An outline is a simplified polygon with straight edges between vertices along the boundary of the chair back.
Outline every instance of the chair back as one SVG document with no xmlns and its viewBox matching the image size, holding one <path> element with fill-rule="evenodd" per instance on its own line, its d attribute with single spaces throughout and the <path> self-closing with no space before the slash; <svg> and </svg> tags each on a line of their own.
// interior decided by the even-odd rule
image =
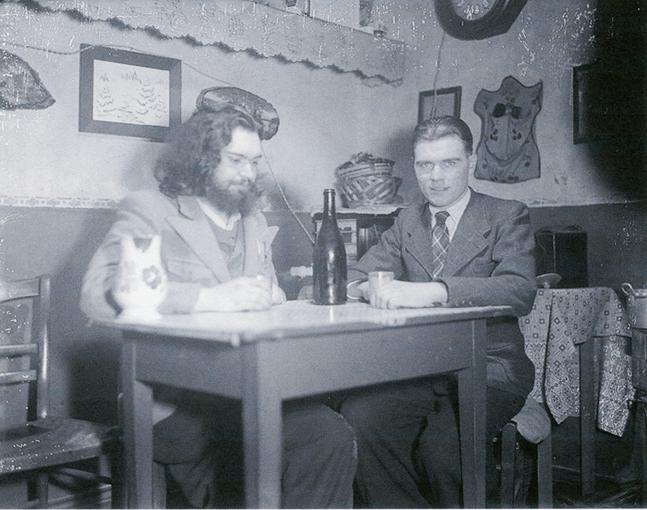
<svg viewBox="0 0 647 510">
<path fill-rule="evenodd" d="M 31 420 L 47 417 L 48 412 L 49 399 L 48 392 L 48 321 L 50 306 L 50 275 L 42 275 L 34 278 L 8 282 L 0 281 L 0 418 L 0 432 L 5 431 Z"/>
</svg>

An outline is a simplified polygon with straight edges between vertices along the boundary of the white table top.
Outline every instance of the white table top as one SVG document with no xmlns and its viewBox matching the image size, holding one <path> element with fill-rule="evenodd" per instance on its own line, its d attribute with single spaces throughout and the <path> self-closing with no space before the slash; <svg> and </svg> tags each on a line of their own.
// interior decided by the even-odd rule
<svg viewBox="0 0 647 510">
<path fill-rule="evenodd" d="M 369 304 L 356 302 L 333 306 L 316 305 L 310 301 L 302 300 L 288 302 L 265 311 L 249 312 L 228 312 L 200 313 L 181 315 L 166 315 L 159 319 L 146 321 L 100 320 L 98 324 L 129 331 L 225 342 L 237 345 L 243 342 L 248 342 L 327 333 L 361 331 L 412 324 L 436 323 L 457 320 L 467 320 L 495 316 L 510 315 L 510 307 L 502 306 L 459 308 L 438 307 L 434 308 L 383 310 L 370 307 Z"/>
</svg>

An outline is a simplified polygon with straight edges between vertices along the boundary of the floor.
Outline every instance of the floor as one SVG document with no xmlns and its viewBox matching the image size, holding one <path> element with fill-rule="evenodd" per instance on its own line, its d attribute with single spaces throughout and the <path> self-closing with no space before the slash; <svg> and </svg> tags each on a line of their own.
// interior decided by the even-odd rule
<svg viewBox="0 0 647 510">
<path fill-rule="evenodd" d="M 596 432 L 596 474 L 595 493 L 585 499 L 580 495 L 579 472 L 579 420 L 572 418 L 553 428 L 554 486 L 554 507 L 561 508 L 640 508 L 640 487 L 637 480 L 638 476 L 633 458 L 634 446 L 633 442 L 634 424 L 632 419 L 628 424 L 624 436 L 620 438 L 600 431 Z"/>
<path fill-rule="evenodd" d="M 600 431 L 596 431 L 596 478 L 595 493 L 587 498 L 581 498 L 579 484 L 579 420 L 570 417 L 563 424 L 553 426 L 554 503 L 554 508 L 641 508 L 637 471 L 632 455 L 635 449 L 633 442 L 634 432 L 634 419 L 629 420 L 624 436 L 620 438 Z M 105 487 L 101 494 L 91 491 L 80 499 L 63 498 L 55 502 L 54 507 L 61 508 L 109 508 L 109 488 Z M 528 494 L 525 507 L 536 507 L 536 490 L 529 480 Z M 497 502 L 492 502 L 491 506 L 498 506 Z M 535 479 L 530 473 L 528 479 Z"/>
</svg>

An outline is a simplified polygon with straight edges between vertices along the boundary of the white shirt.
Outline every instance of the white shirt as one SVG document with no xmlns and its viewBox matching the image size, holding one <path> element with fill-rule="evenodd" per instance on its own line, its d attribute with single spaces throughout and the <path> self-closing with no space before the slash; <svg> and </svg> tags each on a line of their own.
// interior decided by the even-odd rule
<svg viewBox="0 0 647 510">
<path fill-rule="evenodd" d="M 468 188 L 459 199 L 452 204 L 443 208 L 438 208 L 429 204 L 429 209 L 431 213 L 432 223 L 432 230 L 436 223 L 435 214 L 440 211 L 447 211 L 449 215 L 446 220 L 450 241 L 451 241 L 464 212 L 469 202 L 471 195 L 471 190 Z"/>
<path fill-rule="evenodd" d="M 238 212 L 228 216 L 222 211 L 216 208 L 206 200 L 202 198 L 197 198 L 198 203 L 205 214 L 210 219 L 220 228 L 227 231 L 231 231 L 235 226 L 237 221 L 240 220 L 241 216 Z"/>
</svg>

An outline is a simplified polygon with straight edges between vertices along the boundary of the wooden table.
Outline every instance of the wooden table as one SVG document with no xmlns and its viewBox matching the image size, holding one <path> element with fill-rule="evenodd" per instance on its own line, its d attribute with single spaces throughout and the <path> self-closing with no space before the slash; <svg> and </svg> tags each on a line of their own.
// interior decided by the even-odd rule
<svg viewBox="0 0 647 510">
<path fill-rule="evenodd" d="M 485 507 L 485 417 L 486 385 L 485 354 L 486 318 L 511 314 L 508 307 L 444 308 L 397 310 L 378 310 L 361 303 L 332 306 L 318 306 L 306 301 L 292 301 L 263 312 L 219 313 L 167 316 L 155 321 L 136 323 L 103 320 L 101 324 L 124 330 L 122 369 L 123 397 L 123 425 L 128 503 L 130 507 L 152 507 L 152 385 L 159 384 L 225 396 L 242 400 L 246 503 L 250 507 L 279 507 L 282 446 L 282 401 L 325 392 L 453 371 L 458 375 L 461 446 L 464 504 L 468 507 Z"/>
</svg>

